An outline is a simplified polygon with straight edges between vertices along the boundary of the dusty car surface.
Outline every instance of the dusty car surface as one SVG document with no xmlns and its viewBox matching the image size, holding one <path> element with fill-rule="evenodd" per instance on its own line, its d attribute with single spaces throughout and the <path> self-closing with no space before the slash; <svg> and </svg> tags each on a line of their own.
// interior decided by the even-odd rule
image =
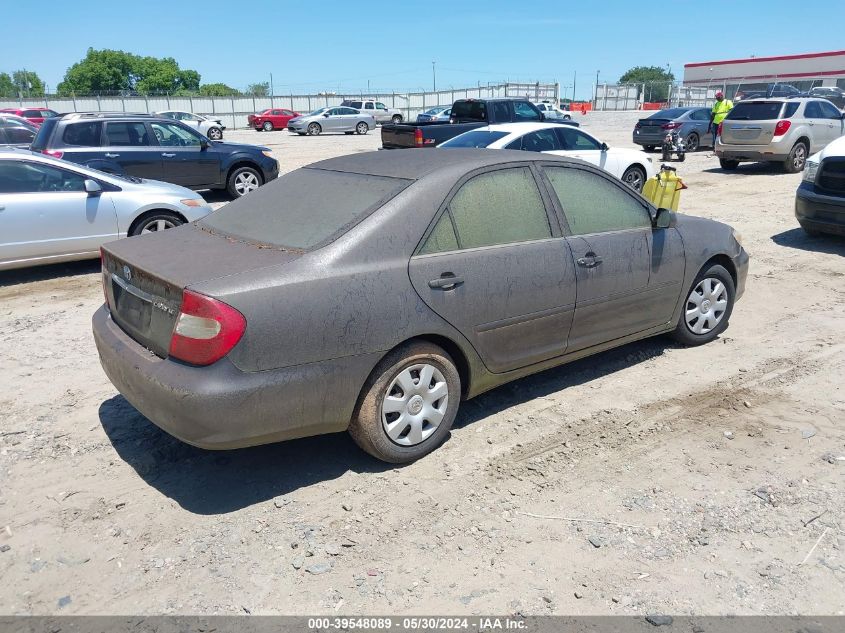
<svg viewBox="0 0 845 633">
<path fill-rule="evenodd" d="M 359 446 L 382 460 L 397 463 L 414 461 L 445 441 L 461 401 L 520 377 L 645 337 L 669 332 L 690 346 L 712 341 L 726 328 L 735 301 L 744 291 L 748 258 L 731 227 L 717 222 L 656 209 L 614 177 L 581 161 L 525 152 L 458 149 L 447 152 L 373 152 L 325 160 L 292 172 L 195 223 L 158 234 L 107 244 L 103 250 L 103 279 L 108 302 L 93 317 L 94 334 L 104 371 L 127 400 L 157 425 L 186 442 L 206 448 L 233 448 L 349 429 Z"/>
</svg>

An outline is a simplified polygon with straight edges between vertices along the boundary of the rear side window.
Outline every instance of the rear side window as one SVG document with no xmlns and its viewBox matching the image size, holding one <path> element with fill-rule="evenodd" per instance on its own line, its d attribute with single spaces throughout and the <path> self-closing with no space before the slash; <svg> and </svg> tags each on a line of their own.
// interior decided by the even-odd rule
<svg viewBox="0 0 845 633">
<path fill-rule="evenodd" d="M 447 141 L 439 146 L 440 149 L 457 148 L 484 148 L 507 135 L 507 132 L 495 131 L 490 131 L 472 130 Z"/>
<path fill-rule="evenodd" d="M 728 119 L 735 120 L 752 120 L 757 121 L 778 119 L 783 106 L 783 102 L 741 102 L 732 109 L 727 116 Z"/>
<path fill-rule="evenodd" d="M 527 167 L 500 170 L 479 175 L 466 182 L 458 191 L 448 205 L 452 215 L 460 248 L 472 248 L 542 239 L 551 237 L 551 231 L 545 207 L 533 176 Z"/>
<path fill-rule="evenodd" d="M 703 110 L 699 109 L 700 110 L 694 110 L 690 115 L 690 119 L 697 121 L 709 121 L 709 113 L 707 110 Z"/>
<path fill-rule="evenodd" d="M 200 221 L 200 225 L 223 234 L 256 242 L 300 249 L 308 249 L 340 235 L 395 196 L 411 183 L 404 179 L 304 168 L 289 173 L 241 198 L 234 201 Z"/>
<path fill-rule="evenodd" d="M 145 124 L 134 122 L 109 122 L 106 126 L 106 131 L 107 145 L 112 146 L 146 146 L 150 145 L 150 139 Z"/>
<path fill-rule="evenodd" d="M 80 192 L 84 191 L 84 177 L 79 174 L 44 164 L 25 161 L 1 160 L 0 165 L 0 193 L 47 193 Z"/>
<path fill-rule="evenodd" d="M 480 121 L 487 120 L 486 105 L 484 102 L 472 101 L 461 101 L 453 105 L 452 112 L 453 118 L 461 119 L 478 120 Z"/>
<path fill-rule="evenodd" d="M 10 126 L 5 128 L 6 136 L 6 142 L 12 144 L 30 144 L 33 140 L 35 136 L 35 132 L 22 126 Z"/>
<path fill-rule="evenodd" d="M 583 170 L 571 168 L 546 167 L 545 171 L 558 198 L 573 235 L 581 235 L 631 229 L 647 228 L 651 226 L 646 208 L 631 195 L 599 175 Z"/>
<path fill-rule="evenodd" d="M 62 141 L 64 145 L 95 147 L 99 147 L 101 143 L 101 136 L 102 122 L 96 121 L 86 121 L 88 122 L 71 123 L 65 126 L 62 136 Z"/>
<path fill-rule="evenodd" d="M 360 101 L 351 101 L 343 104 L 343 105 L 357 109 L 361 109 L 362 107 L 362 102 Z"/>
<path fill-rule="evenodd" d="M 22 115 L 23 117 L 28 118 L 41 118 L 42 115 L 40 110 L 25 110 Z"/>
<path fill-rule="evenodd" d="M 782 118 L 791 118 L 797 111 L 801 103 L 795 102 L 791 102 L 786 104 Z"/>
</svg>

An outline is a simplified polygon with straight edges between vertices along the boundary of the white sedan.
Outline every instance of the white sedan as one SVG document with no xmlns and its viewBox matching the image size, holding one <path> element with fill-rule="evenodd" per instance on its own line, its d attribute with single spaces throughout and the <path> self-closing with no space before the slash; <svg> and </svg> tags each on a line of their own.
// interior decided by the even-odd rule
<svg viewBox="0 0 845 633">
<path fill-rule="evenodd" d="M 549 123 L 532 123 L 526 122 L 486 126 L 468 131 L 441 144 L 438 148 L 473 148 L 506 149 L 541 152 L 579 159 L 597 166 L 619 178 L 640 193 L 646 181 L 655 174 L 651 160 L 643 151 L 623 148 L 610 148 L 607 144 L 587 133 L 570 125 Z"/>
<path fill-rule="evenodd" d="M 180 111 L 164 111 L 153 113 L 156 115 L 177 120 L 197 130 L 212 140 L 221 140 L 223 136 L 223 130 L 227 127 L 222 124 L 220 119 L 192 113 Z"/>
</svg>

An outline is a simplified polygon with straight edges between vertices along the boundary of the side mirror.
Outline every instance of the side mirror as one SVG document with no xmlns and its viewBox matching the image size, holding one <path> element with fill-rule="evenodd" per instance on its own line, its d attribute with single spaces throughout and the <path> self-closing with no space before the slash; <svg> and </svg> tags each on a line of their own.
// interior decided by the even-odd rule
<svg viewBox="0 0 845 633">
<path fill-rule="evenodd" d="M 99 196 L 102 192 L 102 188 L 99 183 L 92 179 L 84 179 L 84 188 L 89 196 Z"/>
<path fill-rule="evenodd" d="M 200 146 L 203 151 L 208 149 L 210 143 L 208 139 L 204 138 L 202 138 L 200 142 Z"/>
<path fill-rule="evenodd" d="M 671 227 L 672 218 L 672 214 L 671 210 L 664 208 L 658 208 L 652 218 L 652 224 L 653 228 L 658 228 L 663 229 Z"/>
<path fill-rule="evenodd" d="M 323 117 L 326 118 L 327 118 L 331 115 L 327 112 L 325 113 L 323 113 Z"/>
<path fill-rule="evenodd" d="M 605 143 L 603 142 L 600 147 L 601 152 L 605 152 L 609 150 L 609 146 Z"/>
<path fill-rule="evenodd" d="M 540 112 L 539 115 L 540 118 L 539 119 L 540 121 L 544 121 L 548 119 L 547 118 L 544 112 Z"/>
</svg>

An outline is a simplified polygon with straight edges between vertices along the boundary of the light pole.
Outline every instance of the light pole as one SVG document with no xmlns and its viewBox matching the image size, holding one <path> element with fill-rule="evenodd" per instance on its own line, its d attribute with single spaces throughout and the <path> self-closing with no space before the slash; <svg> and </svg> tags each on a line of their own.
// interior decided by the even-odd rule
<svg viewBox="0 0 845 633">
<path fill-rule="evenodd" d="M 436 93 L 436 68 L 435 70 L 436 61 L 432 61 L 433 84 L 433 92 Z"/>
<path fill-rule="evenodd" d="M 597 103 L 598 99 L 598 94 L 599 78 L 600 72 L 598 69 L 596 72 L 595 97 L 596 105 L 596 109 L 598 105 Z"/>
</svg>

